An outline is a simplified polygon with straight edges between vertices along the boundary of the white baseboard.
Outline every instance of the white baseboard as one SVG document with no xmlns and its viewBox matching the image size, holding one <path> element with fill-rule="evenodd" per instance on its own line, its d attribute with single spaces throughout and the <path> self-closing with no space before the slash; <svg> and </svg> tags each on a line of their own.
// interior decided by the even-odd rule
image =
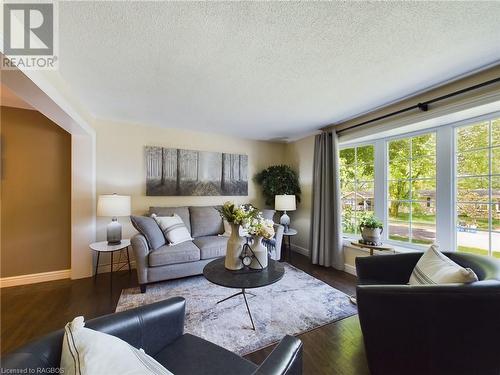
<svg viewBox="0 0 500 375">
<path fill-rule="evenodd" d="M 355 276 L 357 276 L 356 269 L 354 266 L 348 264 L 344 264 L 344 271 Z"/>
<path fill-rule="evenodd" d="M 310 256 L 310 253 L 308 249 L 301 247 L 297 245 L 292 244 L 292 251 L 296 252 L 308 257 Z"/>
<path fill-rule="evenodd" d="M 70 278 L 71 276 L 71 269 L 66 269 L 68 270 L 63 270 L 46 272 L 40 273 L 23 275 L 1 278 L 0 279 L 0 288 L 16 286 L 44 282 Z"/>
</svg>

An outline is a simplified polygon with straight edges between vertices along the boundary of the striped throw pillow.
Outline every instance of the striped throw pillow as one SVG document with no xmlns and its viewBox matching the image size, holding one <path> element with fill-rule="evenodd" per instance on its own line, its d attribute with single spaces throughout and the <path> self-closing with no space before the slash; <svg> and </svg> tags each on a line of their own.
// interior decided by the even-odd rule
<svg viewBox="0 0 500 375">
<path fill-rule="evenodd" d="M 155 219 L 158 224 L 163 232 L 164 236 L 171 246 L 184 242 L 193 240 L 186 226 L 180 217 L 176 214 L 169 216 L 158 216 L 155 214 L 150 215 Z"/>
<path fill-rule="evenodd" d="M 61 374 L 70 375 L 118 374 L 139 375 L 171 375 L 173 374 L 141 349 L 137 349 L 119 338 L 111 335 L 84 327 L 84 317 L 78 316 L 73 321 L 66 324 L 62 347 L 60 369 L 61 367 Z"/>
<path fill-rule="evenodd" d="M 444 284 L 451 283 L 468 283 L 478 281 L 477 275 L 469 268 L 462 267 L 443 254 L 438 250 L 437 245 L 432 245 L 422 256 L 417 263 L 410 277 L 409 284 L 414 285 Z"/>
</svg>

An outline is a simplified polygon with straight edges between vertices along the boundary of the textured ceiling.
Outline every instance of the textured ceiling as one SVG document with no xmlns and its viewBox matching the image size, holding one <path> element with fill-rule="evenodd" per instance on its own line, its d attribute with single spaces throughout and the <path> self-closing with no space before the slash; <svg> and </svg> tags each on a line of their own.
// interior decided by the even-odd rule
<svg viewBox="0 0 500 375">
<path fill-rule="evenodd" d="M 300 136 L 326 125 L 342 120 L 494 62 L 500 59 L 500 2 L 166 2 L 67 2 L 59 2 L 60 22 L 60 75 L 90 113 L 97 118 L 176 128 L 185 128 L 230 134 L 257 139 L 275 139 Z"/>
</svg>

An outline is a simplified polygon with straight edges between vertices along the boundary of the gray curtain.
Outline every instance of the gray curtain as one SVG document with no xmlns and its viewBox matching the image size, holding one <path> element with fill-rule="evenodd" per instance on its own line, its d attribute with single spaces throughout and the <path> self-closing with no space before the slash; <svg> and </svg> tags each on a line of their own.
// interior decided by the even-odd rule
<svg viewBox="0 0 500 375">
<path fill-rule="evenodd" d="M 342 242 L 341 210 L 340 189 L 339 162 L 338 138 L 336 133 L 323 132 L 315 137 L 313 180 L 311 231 L 311 242 L 310 246 L 312 263 L 343 270 L 344 268 L 344 258 Z"/>
</svg>

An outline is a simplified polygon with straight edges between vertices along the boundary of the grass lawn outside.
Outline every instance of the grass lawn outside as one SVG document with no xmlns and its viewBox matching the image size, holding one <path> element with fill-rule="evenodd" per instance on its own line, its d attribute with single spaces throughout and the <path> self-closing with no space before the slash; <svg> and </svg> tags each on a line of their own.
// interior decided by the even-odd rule
<svg viewBox="0 0 500 375">
<path fill-rule="evenodd" d="M 471 247 L 462 246 L 458 246 L 458 251 L 468 253 L 480 255 L 488 255 L 488 251 L 484 249 L 477 248 Z M 500 259 L 500 252 L 492 252 L 493 257 Z"/>
</svg>

